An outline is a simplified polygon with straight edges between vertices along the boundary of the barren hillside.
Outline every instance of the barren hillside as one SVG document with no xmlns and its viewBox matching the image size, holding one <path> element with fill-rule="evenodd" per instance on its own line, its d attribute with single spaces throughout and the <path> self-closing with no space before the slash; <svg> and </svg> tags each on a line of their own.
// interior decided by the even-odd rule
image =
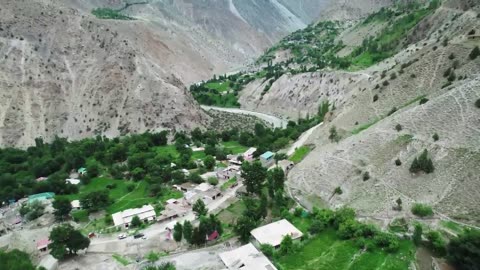
<svg viewBox="0 0 480 270">
<path fill-rule="evenodd" d="M 87 0 L 56 1 L 52 0 L 16 1 L 2 1 L 0 12 L 0 145 L 26 146 L 33 143 L 34 138 L 39 137 L 49 140 L 55 135 L 76 139 L 99 134 L 111 136 L 148 130 L 173 129 L 188 129 L 206 124 L 211 120 L 195 102 L 184 86 L 239 66 L 261 53 L 267 47 L 289 32 L 302 27 L 314 19 L 317 14 L 311 8 L 320 8 L 319 2 L 308 5 L 286 5 L 292 1 L 212 1 L 129 1 L 129 3 L 144 3 L 129 6 L 121 12 L 135 20 L 120 20 L 98 19 L 90 12 L 95 8 L 121 9 L 125 7 L 125 1 Z"/>
<path fill-rule="evenodd" d="M 479 122 L 480 109 L 474 105 L 480 97 L 480 58 L 471 59 L 470 55 L 475 46 L 480 46 L 480 41 L 472 36 L 480 27 L 478 17 L 479 7 L 470 1 L 446 1 L 437 9 L 414 26 L 399 43 L 402 48 L 391 57 L 365 68 L 354 67 L 354 71 L 342 71 L 327 68 L 312 72 L 285 73 L 268 86 L 269 80 L 261 79 L 250 82 L 240 93 L 239 101 L 244 108 L 265 112 L 294 119 L 315 114 L 320 103 L 327 100 L 336 106 L 330 121 L 317 130 L 309 142 L 316 147 L 289 175 L 289 183 L 297 197 L 315 202 L 317 198 L 334 207 L 348 205 L 357 208 L 363 216 L 390 219 L 394 217 L 411 215 L 409 210 L 412 202 L 422 202 L 433 206 L 439 216 L 446 215 L 461 221 L 480 224 L 478 206 L 480 201 L 478 169 L 476 165 L 480 159 Z M 345 25 L 337 39 L 348 45 L 337 53 L 341 56 L 349 55 L 369 35 L 376 36 L 387 25 L 377 18 L 373 18 L 374 23 Z M 426 148 L 436 170 L 430 174 L 408 172 L 412 162 Z M 341 138 L 338 143 L 329 140 L 329 131 L 335 125 Z M 404 210 L 399 212 L 391 209 L 399 197 L 404 201 Z M 344 192 L 340 195 L 334 195 L 334 191 L 338 186 Z M 395 165 L 397 158 L 402 162 L 400 166 Z M 439 140 L 432 139 L 434 134 L 438 134 Z M 366 171 L 370 177 L 364 181 Z"/>
</svg>

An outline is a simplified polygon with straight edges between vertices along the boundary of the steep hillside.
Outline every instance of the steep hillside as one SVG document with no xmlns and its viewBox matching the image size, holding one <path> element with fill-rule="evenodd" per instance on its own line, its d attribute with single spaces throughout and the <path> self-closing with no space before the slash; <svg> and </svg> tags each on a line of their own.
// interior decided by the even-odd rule
<svg viewBox="0 0 480 270">
<path fill-rule="evenodd" d="M 318 197 L 331 206 L 350 205 L 360 210 L 361 215 L 378 218 L 389 219 L 398 216 L 410 216 L 411 203 L 420 202 L 432 205 L 439 218 L 445 215 L 458 220 L 476 224 L 480 223 L 477 205 L 480 201 L 478 169 L 476 165 L 480 159 L 479 122 L 480 109 L 474 105 L 480 97 L 480 60 L 469 57 L 474 48 L 480 45 L 480 40 L 466 37 L 472 30 L 480 27 L 478 19 L 478 7 L 468 12 L 444 6 L 423 20 L 410 31 L 407 39 L 409 44 L 394 56 L 361 71 L 353 73 L 333 71 L 289 75 L 276 81 L 258 106 L 270 112 L 295 117 L 295 112 L 314 114 L 319 99 L 327 99 L 336 104 L 332 121 L 321 127 L 310 141 L 316 148 L 289 174 L 289 183 L 299 197 L 308 198 Z M 409 169 L 413 161 L 426 148 L 435 168 L 433 173 L 411 173 Z M 299 87 L 289 90 L 282 88 L 281 83 L 288 80 L 298 82 Z M 330 139 L 330 129 L 335 126 L 340 136 L 338 144 Z M 292 91 L 294 98 L 289 102 L 285 99 L 277 100 L 276 94 L 285 96 L 286 91 Z M 288 107 L 301 102 L 305 102 L 301 110 L 287 113 Z M 392 208 L 399 197 L 403 202 L 403 211 L 396 211 Z M 330 86 L 322 86 L 322 74 L 332 77 Z M 332 195 L 338 186 L 344 192 L 340 195 Z M 327 96 L 319 97 L 317 93 L 331 93 Z M 274 108 L 280 103 L 282 108 Z"/>
<path fill-rule="evenodd" d="M 345 205 L 357 208 L 362 216 L 389 220 L 398 216 L 411 216 L 410 207 L 415 201 L 433 205 L 438 217 L 447 216 L 465 222 L 479 224 L 477 204 L 480 200 L 478 170 L 477 165 L 480 155 L 479 127 L 478 117 L 480 110 L 475 104 L 480 97 L 480 56 L 475 58 L 473 52 L 480 44 L 477 31 L 480 27 L 478 2 L 466 1 L 445 1 L 407 2 L 382 9 L 359 20 L 337 22 L 323 21 L 288 35 L 259 58 L 256 67 L 242 73 L 213 79 L 204 84 L 191 88 L 197 101 L 224 106 L 237 106 L 294 120 L 316 114 L 321 103 L 327 101 L 335 106 L 326 124 L 317 129 L 308 142 L 315 149 L 289 173 L 289 184 L 295 196 L 309 205 L 319 200 L 333 207 Z M 426 149 L 435 169 L 433 173 L 410 172 L 411 163 Z M 392 209 L 399 197 L 403 202 L 403 212 Z M 337 187 L 344 192 L 340 195 L 334 195 Z M 330 132 L 333 126 L 339 135 Z"/>
<path fill-rule="evenodd" d="M 289 1 L 229 1 L 129 1 L 132 5 L 125 6 L 125 2 L 120 0 L 72 0 L 66 1 L 37 0 L 33 1 L 3 1 L 0 10 L 0 145 L 26 146 L 33 143 L 34 138 L 39 137 L 49 140 L 56 135 L 76 139 L 99 134 L 111 136 L 148 130 L 173 129 L 187 129 L 208 124 L 210 119 L 194 101 L 184 86 L 239 66 L 259 54 L 268 46 L 287 33 L 304 26 L 316 17 L 316 13 L 305 12 L 320 7 L 318 3 L 302 6 L 293 4 L 286 8 Z M 96 18 L 91 12 L 97 8 L 105 8 L 103 19 Z M 120 14 L 114 19 L 109 19 L 112 14 Z"/>
</svg>

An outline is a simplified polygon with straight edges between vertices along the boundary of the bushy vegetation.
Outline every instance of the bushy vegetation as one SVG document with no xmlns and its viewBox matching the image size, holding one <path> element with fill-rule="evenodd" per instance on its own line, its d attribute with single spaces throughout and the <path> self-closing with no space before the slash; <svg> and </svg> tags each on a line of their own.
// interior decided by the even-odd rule
<svg viewBox="0 0 480 270">
<path fill-rule="evenodd" d="M 428 157 L 428 151 L 425 149 L 422 153 L 418 158 L 416 157 L 412 163 L 410 170 L 411 173 L 418 173 L 423 171 L 424 172 L 428 174 L 433 172 L 434 168 L 432 160 Z"/>
<path fill-rule="evenodd" d="M 414 215 L 416 215 L 422 217 L 433 216 L 433 211 L 432 207 L 429 206 L 424 204 L 416 203 L 412 206 L 411 211 Z"/>
<path fill-rule="evenodd" d="M 130 17 L 122 14 L 121 13 L 120 11 L 108 8 L 97 8 L 92 10 L 92 14 L 98 18 L 101 19 L 105 19 L 124 20 L 132 20 L 134 19 Z"/>
<path fill-rule="evenodd" d="M 344 46 L 341 41 L 336 43 L 335 39 L 342 29 L 342 25 L 337 22 L 326 21 L 311 25 L 304 29 L 296 31 L 282 40 L 276 45 L 271 48 L 261 57 L 256 61 L 260 63 L 270 61 L 273 57 L 276 51 L 283 50 L 288 50 L 293 54 L 293 58 L 281 64 L 287 67 L 292 63 L 314 65 L 313 70 L 320 69 L 326 67 L 342 69 L 353 68 L 362 68 L 370 66 L 392 56 L 400 50 L 409 31 L 423 19 L 434 11 L 439 5 L 439 1 L 430 1 L 427 7 L 415 1 L 406 3 L 400 3 L 392 7 L 387 8 L 383 8 L 367 17 L 359 26 L 378 23 L 385 23 L 386 27 L 376 36 L 369 36 L 364 39 L 361 46 L 355 48 L 351 54 L 344 57 L 337 57 L 337 54 Z M 397 77 L 395 73 L 391 73 L 391 78 L 393 81 Z M 307 71 L 305 68 L 303 72 Z"/>
<path fill-rule="evenodd" d="M 478 263 L 480 260 L 480 231 L 476 230 L 467 230 L 456 237 L 450 241 L 447 247 L 447 260 L 459 269 L 478 269 Z"/>
<path fill-rule="evenodd" d="M 469 55 L 469 57 L 471 60 L 475 60 L 479 55 L 480 57 L 480 50 L 479 46 L 476 46 L 471 52 Z"/>
<path fill-rule="evenodd" d="M 17 249 L 6 251 L 0 249 L 0 269 L 11 270 L 34 270 L 36 269 L 34 265 L 32 263 L 30 258 L 28 254 L 24 252 Z"/>
<path fill-rule="evenodd" d="M 51 255 L 58 259 L 63 259 L 69 256 L 76 255 L 78 251 L 88 248 L 90 241 L 88 238 L 81 234 L 81 232 L 76 230 L 69 224 L 64 224 L 54 228 L 50 233 L 49 238 L 51 242 L 49 245 Z"/>
</svg>

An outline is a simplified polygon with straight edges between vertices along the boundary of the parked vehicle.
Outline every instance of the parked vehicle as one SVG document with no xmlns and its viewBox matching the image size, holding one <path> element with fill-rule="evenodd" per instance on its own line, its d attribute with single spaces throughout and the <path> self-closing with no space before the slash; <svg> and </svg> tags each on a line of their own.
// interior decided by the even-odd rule
<svg viewBox="0 0 480 270">
<path fill-rule="evenodd" d="M 119 240 L 127 238 L 127 235 L 125 234 L 120 234 L 118 237 L 118 239 L 121 239 Z"/>
<path fill-rule="evenodd" d="M 141 239 L 146 239 L 146 238 L 143 233 L 139 233 L 135 235 L 134 234 L 134 239 L 143 238 Z"/>
</svg>

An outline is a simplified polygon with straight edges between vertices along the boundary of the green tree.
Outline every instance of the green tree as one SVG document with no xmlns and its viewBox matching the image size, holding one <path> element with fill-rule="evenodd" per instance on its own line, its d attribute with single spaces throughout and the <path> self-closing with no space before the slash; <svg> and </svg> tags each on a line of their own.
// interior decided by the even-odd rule
<svg viewBox="0 0 480 270">
<path fill-rule="evenodd" d="M 456 238 L 452 239 L 449 243 L 447 247 L 447 260 L 451 263 L 458 268 L 456 269 L 474 270 L 478 269 L 480 260 L 480 231 L 476 230 L 466 230 Z"/>
<path fill-rule="evenodd" d="M 140 227 L 142 224 L 142 222 L 138 216 L 134 216 L 131 221 L 131 227 L 136 228 L 136 227 Z"/>
<path fill-rule="evenodd" d="M 286 235 L 282 240 L 280 246 L 279 253 L 282 255 L 286 255 L 292 253 L 294 249 L 294 246 L 293 241 L 290 235 Z"/>
<path fill-rule="evenodd" d="M 177 222 L 174 227 L 173 237 L 176 242 L 180 242 L 182 240 L 183 232 L 183 227 L 181 223 Z"/>
<path fill-rule="evenodd" d="M 48 246 L 51 250 L 51 255 L 58 259 L 62 259 L 69 255 L 77 255 L 78 250 L 82 250 L 87 248 L 90 244 L 90 240 L 86 237 L 82 235 L 80 231 L 75 230 L 70 224 L 64 224 L 54 228 L 51 232 L 49 238 L 52 243 Z"/>
<path fill-rule="evenodd" d="M 475 60 L 479 55 L 480 57 L 480 50 L 479 46 L 476 46 L 471 52 L 469 55 L 469 57 L 471 60 Z"/>
<path fill-rule="evenodd" d="M 330 132 L 329 137 L 329 139 L 333 142 L 339 142 L 340 140 L 340 136 L 339 136 L 335 126 L 332 126 L 329 132 Z"/>
<path fill-rule="evenodd" d="M 416 225 L 415 223 L 413 237 L 413 241 L 416 246 L 418 246 L 420 245 L 422 241 L 423 228 L 420 223 L 419 225 L 418 222 Z"/>
<path fill-rule="evenodd" d="M 98 162 L 94 160 L 88 160 L 86 164 L 87 174 L 92 178 L 96 177 L 98 176 L 100 172 L 100 168 Z"/>
<path fill-rule="evenodd" d="M 131 171 L 131 173 L 133 180 L 138 181 L 142 180 L 145 176 L 146 173 L 144 169 L 139 167 L 137 167 Z"/>
<path fill-rule="evenodd" d="M 426 237 L 428 241 L 428 245 L 427 245 L 431 250 L 432 252 L 438 256 L 445 256 L 446 254 L 446 242 L 438 231 L 429 231 L 426 235 Z"/>
<path fill-rule="evenodd" d="M 67 198 L 59 197 L 55 197 L 54 201 L 53 201 L 52 205 L 55 210 L 54 213 L 55 217 L 59 220 L 64 220 L 69 214 L 72 209 L 72 206 L 70 202 Z"/>
<path fill-rule="evenodd" d="M 193 227 L 191 222 L 187 220 L 185 220 L 183 226 L 183 236 L 188 243 L 192 244 L 192 239 Z"/>
<path fill-rule="evenodd" d="M 33 201 L 35 202 L 24 204 L 23 204 L 19 211 L 21 216 L 25 218 L 28 221 L 34 220 L 43 215 L 44 213 L 45 206 L 39 201 Z"/>
<path fill-rule="evenodd" d="M 91 212 L 94 212 L 99 210 L 105 208 L 111 204 L 111 201 L 109 197 L 108 190 L 101 190 L 99 191 L 94 191 L 87 194 L 80 198 L 80 203 L 83 209 L 85 209 Z"/>
<path fill-rule="evenodd" d="M 215 166 L 216 162 L 215 158 L 213 156 L 209 155 L 208 156 L 207 155 L 203 161 L 203 163 L 206 169 L 209 170 L 213 170 Z"/>
<path fill-rule="evenodd" d="M 272 245 L 268 244 L 261 244 L 260 247 L 261 252 L 266 256 L 270 258 L 274 257 L 275 249 Z"/>
<path fill-rule="evenodd" d="M 208 212 L 208 209 L 203 201 L 204 200 L 198 199 L 194 204 L 192 207 L 192 209 L 195 213 L 197 217 L 206 216 Z"/>
<path fill-rule="evenodd" d="M 241 174 L 244 179 L 244 183 L 246 187 L 247 192 L 252 194 L 256 194 L 260 195 L 262 191 L 263 184 L 266 178 L 267 174 L 267 169 L 262 166 L 260 162 L 255 162 L 251 163 L 247 162 L 244 162 L 241 167 L 243 172 Z"/>
<path fill-rule="evenodd" d="M 31 260 L 28 254 L 24 252 L 17 249 L 16 249 L 9 251 L 5 251 L 0 249 L 0 269 L 11 270 L 35 270 L 35 268 L 31 261 Z"/>
<path fill-rule="evenodd" d="M 239 237 L 240 242 L 245 243 L 249 242 L 250 236 L 250 232 L 254 229 L 255 229 L 257 225 L 257 221 L 252 217 L 250 216 L 242 215 L 236 222 L 234 226 L 234 230 L 235 232 Z"/>
</svg>

